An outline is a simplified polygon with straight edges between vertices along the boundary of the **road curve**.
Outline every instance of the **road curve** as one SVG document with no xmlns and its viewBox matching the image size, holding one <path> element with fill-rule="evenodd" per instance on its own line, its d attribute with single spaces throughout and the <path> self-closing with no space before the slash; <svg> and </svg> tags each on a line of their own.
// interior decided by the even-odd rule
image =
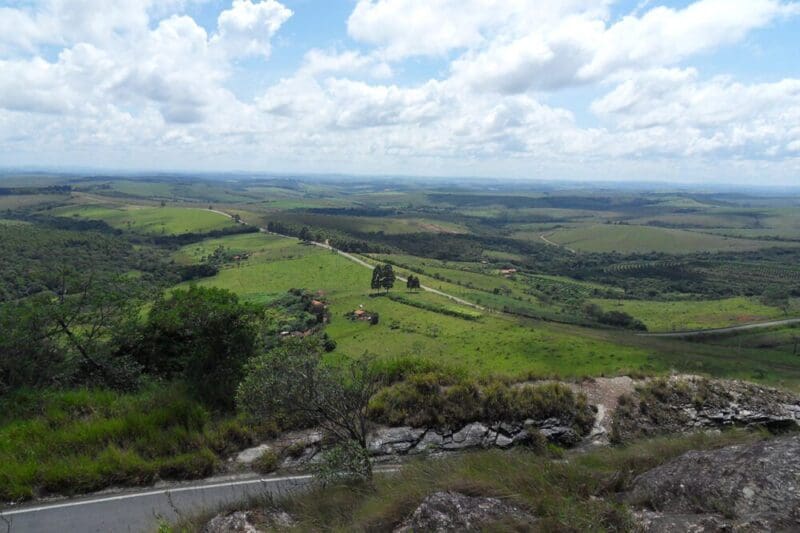
<svg viewBox="0 0 800 533">
<path fill-rule="evenodd" d="M 312 245 L 334 252 L 347 259 L 363 267 L 373 270 L 374 266 L 367 262 L 349 253 L 333 247 L 327 244 L 312 241 L 308 241 L 308 244 Z M 446 298 L 456 303 L 482 311 L 486 311 L 486 308 L 458 297 L 428 286 L 420 285 L 420 289 Z M 265 228 L 259 228 L 261 232 L 285 238 L 294 238 L 286 235 L 270 231 Z M 232 216 L 222 211 L 210 210 L 216 213 L 224 215 L 232 219 Z M 407 282 L 406 278 L 397 275 L 398 281 Z M 239 223 L 247 225 L 244 221 Z"/>
<path fill-rule="evenodd" d="M 0 531 L 11 533 L 60 533 L 65 532 L 88 533 L 139 533 L 156 531 L 160 521 L 174 522 L 183 517 L 215 510 L 227 505 L 259 497 L 269 496 L 278 497 L 302 489 L 310 484 L 312 475 L 295 475 L 279 477 L 242 479 L 204 483 L 159 489 L 90 497 L 53 503 L 0 510 Z"/>
<path fill-rule="evenodd" d="M 791 319 L 775 320 L 772 321 L 720 328 L 675 332 L 653 333 L 641 333 L 637 336 L 650 337 L 669 337 L 682 338 L 697 337 L 737 332 L 742 331 L 766 328 L 796 324 L 800 324 L 800 318 L 795 318 Z"/>
</svg>

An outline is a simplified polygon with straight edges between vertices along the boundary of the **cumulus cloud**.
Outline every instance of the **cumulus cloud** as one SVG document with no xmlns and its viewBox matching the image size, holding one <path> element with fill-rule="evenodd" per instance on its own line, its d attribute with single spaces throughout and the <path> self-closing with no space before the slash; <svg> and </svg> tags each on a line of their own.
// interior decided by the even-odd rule
<svg viewBox="0 0 800 533">
<path fill-rule="evenodd" d="M 270 83 L 272 44 L 293 12 L 276 0 L 233 0 L 204 26 L 186 14 L 191 0 L 146 0 L 120 3 L 111 9 L 102 0 L 44 0 L 0 8 L 0 163 L 25 151 L 63 155 L 68 161 L 127 161 L 135 157 L 191 166 L 208 163 L 241 168 L 240 161 L 270 169 L 273 161 L 316 166 L 318 171 L 354 170 L 396 172 L 541 173 L 578 168 L 609 171 L 662 170 L 677 162 L 713 160 L 716 164 L 695 169 L 722 168 L 725 161 L 744 169 L 747 161 L 797 171 L 800 146 L 800 80 L 790 79 L 754 83 L 721 76 L 708 77 L 691 62 L 694 57 L 746 39 L 755 30 L 789 20 L 799 14 L 798 3 L 787 0 L 695 0 L 680 8 L 644 1 L 628 15 L 612 16 L 611 0 L 357 0 L 347 22 L 347 32 L 359 45 L 348 49 L 342 41 L 299 43 L 291 33 L 287 42 L 302 47 L 297 66 Z M 590 96 L 574 102 L 558 97 L 563 89 L 578 86 Z M 421 77 L 413 73 L 421 56 L 440 66 Z M 260 67 L 244 97 L 240 85 L 254 62 Z"/>
<path fill-rule="evenodd" d="M 234 0 L 231 9 L 223 11 L 218 17 L 218 32 L 212 40 L 212 44 L 220 47 L 230 56 L 260 55 L 266 57 L 270 56 L 271 48 L 271 39 L 282 25 L 292 16 L 292 11 L 275 0 L 263 0 L 254 2 L 250 0 Z"/>
</svg>

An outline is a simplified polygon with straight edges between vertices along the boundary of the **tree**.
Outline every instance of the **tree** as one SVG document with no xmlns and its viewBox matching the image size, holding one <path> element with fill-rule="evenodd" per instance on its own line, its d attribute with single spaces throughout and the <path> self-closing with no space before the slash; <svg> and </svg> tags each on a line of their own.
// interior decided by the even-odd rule
<svg viewBox="0 0 800 533">
<path fill-rule="evenodd" d="M 308 227 L 304 226 L 303 227 L 298 234 L 298 238 L 303 242 L 309 242 L 312 238 L 311 232 L 310 231 Z"/>
<path fill-rule="evenodd" d="M 407 289 L 412 290 L 419 289 L 421 286 L 419 278 L 413 275 L 409 275 L 406 284 Z"/>
<path fill-rule="evenodd" d="M 357 469 L 369 477 L 371 469 L 366 451 L 369 426 L 368 411 L 369 401 L 378 389 L 380 382 L 379 376 L 371 368 L 368 360 L 360 359 L 335 367 L 324 364 L 322 360 L 323 349 L 319 338 L 290 338 L 280 345 L 260 356 L 255 357 L 248 363 L 244 378 L 238 389 L 237 404 L 241 410 L 252 416 L 263 418 L 273 418 L 277 416 L 284 426 L 318 425 L 345 450 L 354 446 L 360 451 Z"/>
<path fill-rule="evenodd" d="M 376 291 L 381 289 L 382 285 L 381 281 L 383 276 L 383 269 L 381 265 L 378 265 L 373 268 L 372 275 L 371 288 Z"/>
<path fill-rule="evenodd" d="M 136 316 L 138 301 L 142 295 L 142 290 L 135 280 L 126 277 L 97 275 L 93 273 L 82 275 L 65 268 L 57 271 L 48 279 L 43 280 L 48 289 L 35 296 L 3 307 L 0 319 L 0 389 L 45 385 L 55 380 L 71 380 L 80 377 L 80 381 L 124 389 L 134 388 L 138 369 L 117 348 L 118 335 Z"/>
<path fill-rule="evenodd" d="M 381 282 L 381 287 L 385 289 L 387 293 L 394 285 L 396 278 L 391 265 L 388 264 L 383 267 L 382 271 Z"/>
<path fill-rule="evenodd" d="M 256 353 L 259 345 L 259 307 L 240 303 L 236 294 L 223 289 L 192 286 L 187 290 L 175 290 L 170 296 L 157 299 L 148 315 L 147 322 L 131 345 L 136 358 L 148 373 L 168 379 L 183 378 L 197 397 L 208 405 L 225 410 L 234 409 L 236 389 L 243 375 L 245 362 Z"/>
</svg>

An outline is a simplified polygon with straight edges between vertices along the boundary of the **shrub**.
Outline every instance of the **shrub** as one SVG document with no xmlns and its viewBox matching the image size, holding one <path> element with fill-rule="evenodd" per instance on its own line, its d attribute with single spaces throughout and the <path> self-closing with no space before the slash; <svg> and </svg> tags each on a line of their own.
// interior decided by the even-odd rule
<svg viewBox="0 0 800 533">
<path fill-rule="evenodd" d="M 183 454 L 163 460 L 160 465 L 158 472 L 160 477 L 166 479 L 194 479 L 206 477 L 212 474 L 217 462 L 217 458 L 211 450 L 206 447 L 197 452 Z"/>
<path fill-rule="evenodd" d="M 252 465 L 254 470 L 260 474 L 264 475 L 272 473 L 276 470 L 279 464 L 279 457 L 272 449 L 267 449 L 256 459 Z"/>
<path fill-rule="evenodd" d="M 459 384 L 445 389 L 443 395 L 443 415 L 446 423 L 454 427 L 460 427 L 467 423 L 481 419 L 484 411 L 481 396 L 481 392 L 477 385 L 473 383 L 468 382 Z"/>
</svg>

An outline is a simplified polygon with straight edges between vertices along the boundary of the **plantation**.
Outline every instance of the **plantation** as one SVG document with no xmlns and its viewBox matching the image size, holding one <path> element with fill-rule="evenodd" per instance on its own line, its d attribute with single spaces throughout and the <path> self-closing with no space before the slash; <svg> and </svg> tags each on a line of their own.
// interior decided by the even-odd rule
<svg viewBox="0 0 800 533">
<path fill-rule="evenodd" d="M 559 230 L 547 234 L 548 239 L 563 246 L 586 252 L 617 252 L 628 253 L 653 251 L 677 254 L 705 251 L 748 251 L 777 245 L 768 242 L 734 238 L 682 230 L 644 226 L 602 224 L 570 229 Z"/>
</svg>

